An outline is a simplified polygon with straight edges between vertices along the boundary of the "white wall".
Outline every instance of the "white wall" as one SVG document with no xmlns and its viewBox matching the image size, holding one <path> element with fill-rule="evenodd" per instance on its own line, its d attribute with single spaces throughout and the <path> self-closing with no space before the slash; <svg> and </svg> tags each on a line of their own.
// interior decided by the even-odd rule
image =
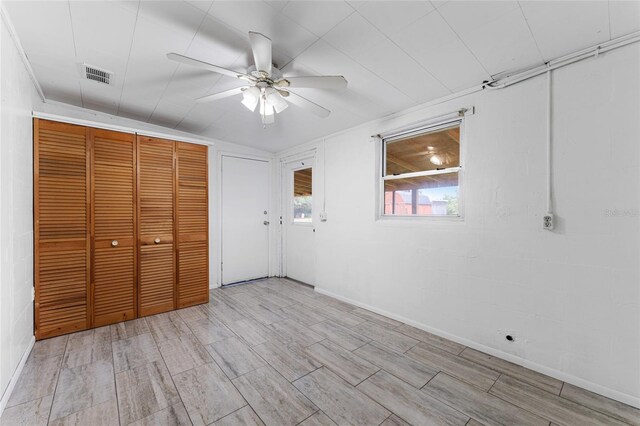
<svg viewBox="0 0 640 426">
<path fill-rule="evenodd" d="M 32 299 L 33 277 L 33 251 L 32 128 L 31 111 L 41 102 L 4 20 L 0 18 L 0 51 L 2 55 L 0 75 L 0 94 L 1 98 L 0 111 L 0 314 L 0 401 L 0 413 L 6 404 L 8 387 L 21 361 L 33 343 L 33 306 Z"/>
<path fill-rule="evenodd" d="M 554 71 L 553 136 L 554 201 L 558 224 L 554 232 L 541 230 L 541 217 L 546 210 L 545 182 L 546 80 L 543 76 L 497 91 L 485 91 L 386 120 L 378 121 L 325 139 L 326 169 L 318 162 L 320 180 L 326 172 L 326 207 L 328 222 L 316 224 L 316 289 L 371 307 L 421 327 L 620 400 L 640 406 L 640 212 L 640 46 L 636 44 Z M 474 105 L 477 113 L 466 120 L 464 179 L 465 218 L 462 222 L 437 220 L 411 221 L 376 220 L 376 145 L 370 135 L 457 110 Z M 505 341 L 506 332 L 516 335 L 516 343 Z M 320 206 L 323 190 L 321 184 L 315 200 Z M 321 141 L 297 148 L 301 150 L 317 145 L 322 150 Z"/>
</svg>

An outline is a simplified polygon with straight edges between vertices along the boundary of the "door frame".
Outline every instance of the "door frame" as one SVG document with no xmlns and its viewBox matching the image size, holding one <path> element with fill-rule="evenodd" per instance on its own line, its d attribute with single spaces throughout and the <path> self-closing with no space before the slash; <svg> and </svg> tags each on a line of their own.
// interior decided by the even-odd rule
<svg viewBox="0 0 640 426">
<path fill-rule="evenodd" d="M 288 176 L 288 164 L 306 159 L 313 159 L 313 174 L 317 169 L 317 149 L 316 147 L 285 157 L 280 158 L 280 163 L 278 193 L 280 213 L 279 220 L 280 227 L 279 250 L 279 277 L 286 277 L 287 254 L 287 233 L 286 222 L 289 209 L 289 205 L 290 198 L 288 192 L 288 187 L 289 181 Z M 313 221 L 312 226 L 315 227 L 317 218 L 316 205 L 316 197 L 313 182 L 316 180 L 312 178 L 313 207 L 312 215 Z"/>
<path fill-rule="evenodd" d="M 222 165 L 223 157 L 231 157 L 241 159 L 266 162 L 269 166 L 268 197 L 269 214 L 267 216 L 270 223 L 268 235 L 268 277 L 276 275 L 275 269 L 273 263 L 271 247 L 276 236 L 277 228 L 274 226 L 277 222 L 277 213 L 273 201 L 273 168 L 274 158 L 270 157 L 250 154 L 243 154 L 232 151 L 222 150 L 216 150 L 216 176 L 217 180 L 216 185 L 216 218 L 215 218 L 217 234 L 212 238 L 210 234 L 210 240 L 216 241 L 216 248 L 215 273 L 216 275 L 215 286 L 209 288 L 219 288 L 223 286 L 222 281 L 222 249 L 223 245 L 222 241 L 223 237 L 222 232 L 223 221 L 222 214 Z"/>
</svg>

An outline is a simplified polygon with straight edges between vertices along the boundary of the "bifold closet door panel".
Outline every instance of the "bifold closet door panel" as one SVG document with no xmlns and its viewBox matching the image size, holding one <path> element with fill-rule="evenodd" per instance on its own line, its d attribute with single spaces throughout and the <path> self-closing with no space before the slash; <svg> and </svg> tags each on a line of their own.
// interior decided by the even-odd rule
<svg viewBox="0 0 640 426">
<path fill-rule="evenodd" d="M 209 302 L 208 259 L 208 175 L 207 146 L 177 142 L 176 146 L 177 156 L 177 187 L 178 223 L 177 227 L 178 241 L 177 257 L 178 261 L 178 308 Z"/>
<path fill-rule="evenodd" d="M 138 207 L 139 229 L 139 273 L 138 316 L 150 315 L 175 309 L 176 303 L 176 289 L 174 241 L 175 179 L 175 142 L 143 136 L 138 136 Z"/>
<path fill-rule="evenodd" d="M 92 265 L 93 299 L 93 325 L 96 327 L 132 319 L 136 317 L 136 231 L 135 190 L 136 186 L 135 169 L 135 135 L 106 130 L 90 129 L 89 133 L 93 148 L 92 160 L 93 183 L 93 236 L 94 240 Z"/>
<path fill-rule="evenodd" d="M 37 339 L 45 338 L 85 329 L 90 326 L 89 268 L 90 236 L 89 232 L 90 204 L 90 160 L 85 127 L 34 119 L 34 171 L 35 307 L 35 326 Z"/>
</svg>

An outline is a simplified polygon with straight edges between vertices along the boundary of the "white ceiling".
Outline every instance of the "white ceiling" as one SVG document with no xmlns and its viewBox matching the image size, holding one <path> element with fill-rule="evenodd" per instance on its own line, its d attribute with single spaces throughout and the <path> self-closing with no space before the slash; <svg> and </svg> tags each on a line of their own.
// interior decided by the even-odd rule
<svg viewBox="0 0 640 426">
<path fill-rule="evenodd" d="M 496 74 L 541 64 L 550 59 L 640 30 L 640 1 L 218 1 L 4 1 L 6 7 L 46 98 L 201 135 L 274 151 L 278 151 L 481 83 Z M 350 83 L 347 91 L 298 90 L 300 94 L 332 110 L 330 118 L 320 119 L 293 106 L 277 116 L 275 124 L 263 129 L 257 114 L 244 109 L 238 96 L 207 104 L 196 104 L 193 99 L 240 85 L 241 81 L 194 69 L 168 60 L 165 55 L 173 51 L 226 67 L 242 70 L 251 64 L 247 31 L 259 31 L 274 40 L 274 62 L 288 75 L 344 75 Z M 106 86 L 80 78 L 78 64 L 83 62 L 115 72 L 115 86 Z"/>
</svg>

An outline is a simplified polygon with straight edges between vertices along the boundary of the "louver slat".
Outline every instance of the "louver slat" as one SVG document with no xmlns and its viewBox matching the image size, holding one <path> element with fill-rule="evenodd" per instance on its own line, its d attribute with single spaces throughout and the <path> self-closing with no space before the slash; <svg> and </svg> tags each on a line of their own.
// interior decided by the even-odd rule
<svg viewBox="0 0 640 426">
<path fill-rule="evenodd" d="M 139 189 L 138 197 L 140 238 L 139 316 L 150 315 L 175 309 L 176 304 L 174 236 L 174 187 L 175 183 L 174 160 L 175 142 L 138 135 L 139 165 L 138 181 Z"/>
<path fill-rule="evenodd" d="M 34 124 L 34 197 L 35 236 L 35 318 L 36 338 L 40 339 L 89 328 L 90 300 L 88 296 L 89 284 L 89 253 L 90 249 L 89 228 L 89 160 L 86 142 L 86 131 L 84 127 L 35 119 Z"/>
<path fill-rule="evenodd" d="M 101 326 L 135 318 L 136 297 L 135 190 L 135 135 L 105 130 L 90 129 L 93 142 L 93 216 L 94 241 L 93 264 L 93 304 L 94 326 Z"/>
<path fill-rule="evenodd" d="M 176 143 L 177 148 L 178 214 L 178 307 L 184 307 L 208 302 L 209 298 L 208 265 L 208 188 L 207 147 L 185 143 Z"/>
</svg>

